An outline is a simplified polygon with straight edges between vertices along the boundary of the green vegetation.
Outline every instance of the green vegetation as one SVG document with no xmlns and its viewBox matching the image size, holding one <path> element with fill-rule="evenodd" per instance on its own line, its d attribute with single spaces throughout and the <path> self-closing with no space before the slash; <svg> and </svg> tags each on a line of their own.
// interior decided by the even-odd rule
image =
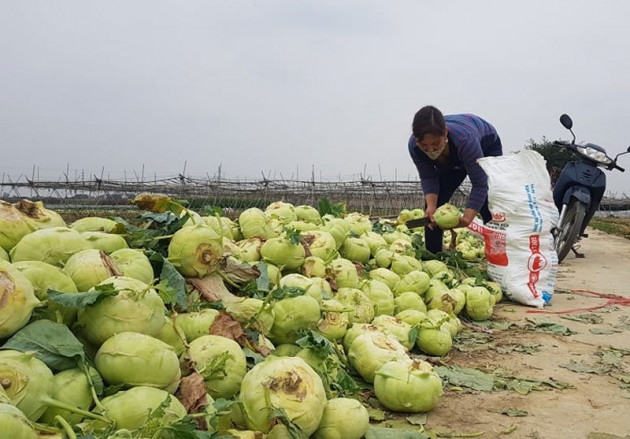
<svg viewBox="0 0 630 439">
<path fill-rule="evenodd" d="M 548 140 L 544 135 L 539 143 L 530 138 L 529 144 L 525 146 L 526 149 L 535 151 L 541 154 L 546 159 L 546 166 L 551 178 L 552 185 L 554 183 L 567 162 L 573 160 L 573 154 L 567 149 L 559 146 L 553 145 L 552 141 Z"/>
<path fill-rule="evenodd" d="M 623 237 L 630 240 L 630 218 L 595 218 L 591 220 L 589 225 L 594 228 L 601 231 L 611 234 Z"/>
</svg>

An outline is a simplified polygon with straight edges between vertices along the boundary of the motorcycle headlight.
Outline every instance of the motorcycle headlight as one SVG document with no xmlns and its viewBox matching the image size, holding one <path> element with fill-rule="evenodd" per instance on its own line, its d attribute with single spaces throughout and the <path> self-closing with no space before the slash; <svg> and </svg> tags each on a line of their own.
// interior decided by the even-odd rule
<svg viewBox="0 0 630 439">
<path fill-rule="evenodd" d="M 610 164 L 613 160 L 607 157 L 605 153 L 594 148 L 581 146 L 577 146 L 577 151 L 581 154 L 587 157 L 592 160 L 605 165 Z"/>
</svg>

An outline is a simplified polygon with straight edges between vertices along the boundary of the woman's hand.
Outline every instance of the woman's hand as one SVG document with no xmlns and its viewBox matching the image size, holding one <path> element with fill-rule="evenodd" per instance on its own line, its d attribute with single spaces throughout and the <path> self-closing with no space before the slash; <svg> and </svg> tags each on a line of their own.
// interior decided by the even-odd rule
<svg viewBox="0 0 630 439">
<path fill-rule="evenodd" d="M 428 217 L 431 221 L 431 223 L 426 227 L 429 227 L 433 231 L 435 226 L 436 227 L 434 216 L 435 210 L 436 212 L 436 207 L 427 207 L 425 211 L 425 217 Z"/>
<path fill-rule="evenodd" d="M 453 228 L 465 228 L 473 221 L 470 221 L 463 216 L 462 216 L 459 221 L 458 225 Z"/>
<path fill-rule="evenodd" d="M 447 228 L 442 227 L 442 229 L 447 230 L 464 228 L 469 226 L 473 221 L 477 215 L 477 211 L 470 209 L 466 209 L 463 214 L 459 219 L 459 221 L 455 227 L 451 227 Z"/>
<path fill-rule="evenodd" d="M 451 229 L 461 228 L 465 228 L 469 226 L 477 215 L 477 213 L 475 210 L 467 208 L 464 213 L 460 218 L 458 224 Z"/>
</svg>

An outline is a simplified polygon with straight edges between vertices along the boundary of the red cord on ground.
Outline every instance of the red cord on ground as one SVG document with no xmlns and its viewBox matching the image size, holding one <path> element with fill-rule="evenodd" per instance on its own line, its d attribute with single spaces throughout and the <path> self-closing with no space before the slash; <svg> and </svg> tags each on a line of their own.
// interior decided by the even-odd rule
<svg viewBox="0 0 630 439">
<path fill-rule="evenodd" d="M 558 314 L 563 314 L 577 312 L 583 312 L 590 311 L 613 305 L 630 306 L 630 298 L 626 298 L 611 294 L 606 294 L 587 290 L 577 289 L 575 290 L 569 290 L 569 292 L 579 294 L 590 294 L 602 298 L 610 299 L 606 303 L 596 306 L 584 308 L 580 308 L 558 311 L 543 310 L 535 309 L 527 310 L 526 313 L 535 313 Z"/>
</svg>

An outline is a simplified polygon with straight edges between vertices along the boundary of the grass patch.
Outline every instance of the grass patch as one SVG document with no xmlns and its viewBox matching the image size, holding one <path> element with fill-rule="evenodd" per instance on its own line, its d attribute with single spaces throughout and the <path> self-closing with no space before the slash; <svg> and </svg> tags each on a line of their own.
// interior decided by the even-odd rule
<svg viewBox="0 0 630 439">
<path fill-rule="evenodd" d="M 590 221 L 589 225 L 595 229 L 611 234 L 623 237 L 630 240 L 630 218 L 594 218 Z"/>
</svg>

